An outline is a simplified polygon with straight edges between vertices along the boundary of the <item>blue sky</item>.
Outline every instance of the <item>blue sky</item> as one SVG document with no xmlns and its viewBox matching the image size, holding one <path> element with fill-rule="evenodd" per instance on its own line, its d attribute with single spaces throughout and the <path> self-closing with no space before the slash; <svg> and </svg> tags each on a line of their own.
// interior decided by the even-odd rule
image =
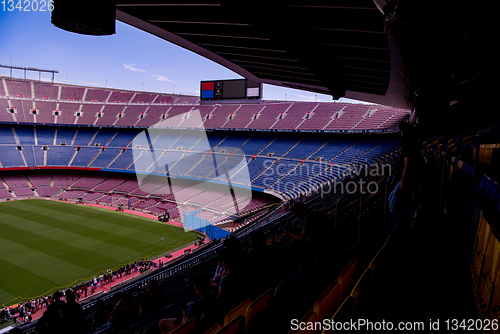
<svg viewBox="0 0 500 334">
<path fill-rule="evenodd" d="M 116 26 L 116 34 L 111 36 L 85 36 L 61 30 L 50 23 L 50 12 L 27 12 L 16 10 L 10 12 L 0 7 L 0 64 L 7 65 L 33 67 L 60 71 L 55 76 L 55 81 L 79 85 L 106 87 L 131 90 L 159 92 L 192 95 L 199 95 L 200 80 L 235 79 L 242 78 L 237 74 L 216 63 L 159 38 L 117 21 Z M 330 96 L 268 85 L 263 87 L 264 99 L 271 100 L 332 101 Z M 24 77 L 24 72 L 20 70 L 13 70 L 13 77 Z M 38 72 L 27 73 L 27 79 L 38 79 Z M 9 69 L 0 68 L 0 75 L 10 76 Z M 42 80 L 50 81 L 52 74 L 42 73 Z"/>
</svg>

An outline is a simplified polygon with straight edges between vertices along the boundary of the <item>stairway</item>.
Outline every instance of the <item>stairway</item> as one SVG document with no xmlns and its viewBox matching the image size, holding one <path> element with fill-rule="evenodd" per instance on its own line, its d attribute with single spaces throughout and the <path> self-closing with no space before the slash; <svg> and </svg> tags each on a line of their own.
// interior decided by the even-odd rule
<svg viewBox="0 0 500 334">
<path fill-rule="evenodd" d="M 302 120 L 295 128 L 295 129 L 299 129 L 302 124 L 308 119 L 308 118 L 305 116 L 309 114 L 311 118 L 312 116 L 313 118 L 314 112 L 318 107 L 321 104 L 317 103 L 315 107 L 311 110 L 305 114 L 304 115 Z"/>
<path fill-rule="evenodd" d="M 286 118 L 287 112 L 294 104 L 293 101 L 288 108 L 283 112 L 283 116 L 285 116 Z M 281 119 L 278 117 L 274 123 L 270 126 L 270 129 L 272 129 Z"/>
</svg>

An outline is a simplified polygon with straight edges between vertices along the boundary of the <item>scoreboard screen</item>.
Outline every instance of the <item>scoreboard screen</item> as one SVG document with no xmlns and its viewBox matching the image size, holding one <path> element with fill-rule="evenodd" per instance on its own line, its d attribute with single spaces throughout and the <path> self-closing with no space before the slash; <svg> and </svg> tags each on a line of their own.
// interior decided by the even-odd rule
<svg viewBox="0 0 500 334">
<path fill-rule="evenodd" d="M 261 83 L 255 82 L 245 79 L 237 79 L 235 80 L 222 80 L 202 81 L 200 90 L 201 94 L 201 100 L 212 100 L 235 99 L 257 99 L 261 98 Z"/>
</svg>

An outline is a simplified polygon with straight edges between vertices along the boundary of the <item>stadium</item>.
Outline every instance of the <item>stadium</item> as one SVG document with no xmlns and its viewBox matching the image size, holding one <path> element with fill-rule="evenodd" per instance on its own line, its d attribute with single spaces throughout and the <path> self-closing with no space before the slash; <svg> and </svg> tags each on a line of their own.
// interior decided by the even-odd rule
<svg viewBox="0 0 500 334">
<path fill-rule="evenodd" d="M 54 81 L 54 70 L 1 65 L 10 70 L 24 70 L 24 77 L 0 76 L 0 240 L 2 327 L 12 333 L 330 333 L 335 330 L 471 330 L 497 333 L 500 306 L 499 239 L 496 228 L 500 212 L 498 114 L 494 114 L 489 21 L 478 18 L 472 9 L 448 2 L 417 4 L 403 0 L 326 3 L 296 1 L 283 6 L 258 1 L 245 4 L 96 2 L 94 8 L 84 1 L 51 6 L 53 28 L 84 35 L 113 35 L 118 20 L 213 61 L 240 75 L 243 79 L 212 78 L 199 82 L 199 96 L 74 84 Z M 275 100 L 263 99 L 264 84 L 329 95 L 334 102 Z M 25 72 L 52 73 L 52 81 L 28 79 Z"/>
</svg>

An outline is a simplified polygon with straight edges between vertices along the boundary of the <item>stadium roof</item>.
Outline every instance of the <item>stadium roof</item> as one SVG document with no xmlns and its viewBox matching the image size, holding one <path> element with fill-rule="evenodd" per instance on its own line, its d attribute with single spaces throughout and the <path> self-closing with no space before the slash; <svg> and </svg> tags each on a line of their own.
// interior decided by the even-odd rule
<svg viewBox="0 0 500 334">
<path fill-rule="evenodd" d="M 116 0 L 116 19 L 197 53 L 222 65 L 250 80 L 332 95 L 334 99 L 345 97 L 404 108 L 408 108 L 405 98 L 404 82 L 401 77 L 402 62 L 394 40 L 386 28 L 383 17 L 373 2 L 364 0 L 316 1 L 288 1 L 286 5 L 281 2 L 239 1 L 212 3 L 205 1 L 190 3 L 178 3 L 167 1 L 144 1 Z"/>
<path fill-rule="evenodd" d="M 459 86 L 465 82 L 475 85 L 479 73 L 485 73 L 485 67 L 469 47 L 478 47 L 477 54 L 487 54 L 494 43 L 482 43 L 490 37 L 483 37 L 489 23 L 478 15 L 479 7 L 469 7 L 447 0 L 436 2 L 431 0 L 420 2 L 393 0 L 389 3 L 397 7 L 393 22 L 389 24 L 372 0 L 303 1 L 291 0 L 286 3 L 260 0 L 221 2 L 215 3 L 207 1 L 184 3 L 156 0 L 118 0 L 108 8 L 108 16 L 143 30 L 197 53 L 222 65 L 250 80 L 282 86 L 329 94 L 335 99 L 344 97 L 408 109 L 414 104 L 434 120 L 437 112 L 450 109 L 450 103 L 464 96 L 463 91 Z M 89 6 L 87 1 L 83 1 L 83 8 L 93 8 L 87 16 L 96 22 L 105 22 L 96 8 L 104 12 L 101 2 L 93 0 L 97 6 Z M 53 24 L 68 30 L 83 33 L 95 33 L 67 23 L 54 21 L 55 10 L 52 16 Z M 76 3 L 72 2 L 70 10 L 74 16 Z M 374 0 L 378 3 L 386 3 L 381 0 Z M 63 7 L 61 2 L 56 9 Z"/>
<path fill-rule="evenodd" d="M 118 0 L 116 18 L 121 21 L 144 30 L 197 53 L 222 65 L 250 80 L 332 95 L 336 99 L 345 97 L 407 108 L 403 81 L 401 77 L 401 58 L 392 37 L 386 30 L 383 17 L 372 1 L 346 0 L 332 2 L 318 1 L 289 1 L 285 6 L 279 2 L 245 1 L 236 1 L 224 3 L 209 3 L 185 4 L 160 1 L 137 2 Z"/>
</svg>

